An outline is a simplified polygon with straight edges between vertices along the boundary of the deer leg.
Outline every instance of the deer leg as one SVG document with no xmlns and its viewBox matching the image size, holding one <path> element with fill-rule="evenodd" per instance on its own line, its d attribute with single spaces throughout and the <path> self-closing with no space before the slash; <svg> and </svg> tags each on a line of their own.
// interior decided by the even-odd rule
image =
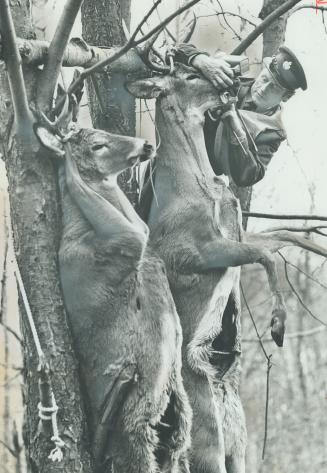
<svg viewBox="0 0 327 473">
<path fill-rule="evenodd" d="M 190 469 L 191 473 L 226 473 L 225 464 L 225 454 L 223 432 L 223 421 L 215 403 L 213 390 L 208 378 L 193 371 L 193 369 L 185 361 L 182 371 L 184 383 L 191 405 L 193 411 L 192 434 L 191 432 L 192 444 L 189 454 L 190 458 Z"/>
<path fill-rule="evenodd" d="M 228 457 L 226 459 L 226 465 L 227 473 L 245 473 L 245 457 L 243 456 L 238 457 L 240 456 L 232 455 L 234 456 Z"/>
<path fill-rule="evenodd" d="M 136 370 L 136 364 L 130 360 L 126 360 L 124 361 L 119 361 L 115 364 L 109 365 L 106 371 L 106 375 L 109 375 L 108 386 L 101 406 L 99 410 L 100 412 L 99 419 L 97 419 L 93 438 L 93 447 L 94 457 L 98 466 L 101 464 L 106 455 L 106 451 L 108 448 L 108 438 L 110 438 L 109 432 L 113 427 L 117 418 L 119 410 L 124 402 L 132 385 L 135 380 Z"/>
<path fill-rule="evenodd" d="M 131 417 L 123 421 L 127 428 L 118 433 L 116 431 L 113 440 L 112 456 L 113 472 L 116 473 L 158 473 L 158 467 L 154 452 L 157 445 L 157 438 L 155 432 L 148 423 L 141 423 L 137 424 L 137 420 L 131 414 Z"/>
<path fill-rule="evenodd" d="M 189 468 L 187 455 L 187 451 L 190 446 L 191 440 L 190 436 L 191 432 L 192 411 L 184 387 L 182 379 L 179 373 L 175 373 L 174 390 L 172 394 L 173 406 L 173 418 L 172 420 L 174 427 L 171 438 L 169 442 L 169 455 L 170 459 L 167 464 L 167 473 L 189 473 Z"/>
<path fill-rule="evenodd" d="M 278 346 L 282 346 L 285 329 L 286 310 L 284 301 L 280 290 L 273 253 L 286 246 L 298 246 L 323 256 L 327 257 L 327 249 L 324 248 L 312 242 L 289 231 L 277 231 L 269 233 L 258 234 L 244 233 L 245 242 L 239 242 L 221 238 L 215 241 L 208 242 L 197 248 L 197 262 L 194 261 L 194 268 L 200 272 L 204 272 L 234 266 L 238 266 L 246 264 L 259 263 L 263 265 L 266 271 L 268 278 L 268 282 L 274 298 L 272 325 L 272 337 Z"/>
</svg>

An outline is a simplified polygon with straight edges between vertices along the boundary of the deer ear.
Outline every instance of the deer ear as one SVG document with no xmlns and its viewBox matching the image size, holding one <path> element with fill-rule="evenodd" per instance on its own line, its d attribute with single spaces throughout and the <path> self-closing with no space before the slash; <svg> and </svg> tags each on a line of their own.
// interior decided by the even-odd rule
<svg viewBox="0 0 327 473">
<path fill-rule="evenodd" d="M 158 80 L 150 79 L 138 80 L 126 83 L 125 85 L 127 89 L 131 94 L 137 98 L 150 99 L 154 99 L 159 97 L 165 90 L 161 82 L 163 78 L 158 78 Z"/>
<path fill-rule="evenodd" d="M 63 143 L 61 141 L 57 136 L 46 128 L 42 126 L 34 125 L 34 131 L 38 139 L 43 146 L 47 149 L 51 151 L 58 157 L 63 158 L 65 154 Z"/>
</svg>

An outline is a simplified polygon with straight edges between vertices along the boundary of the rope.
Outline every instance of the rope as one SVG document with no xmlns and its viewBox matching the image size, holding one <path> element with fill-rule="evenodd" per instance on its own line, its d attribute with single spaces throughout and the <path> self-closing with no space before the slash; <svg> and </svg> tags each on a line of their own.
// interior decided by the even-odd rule
<svg viewBox="0 0 327 473">
<path fill-rule="evenodd" d="M 64 441 L 60 437 L 58 428 L 57 417 L 58 408 L 53 391 L 50 386 L 51 404 L 53 405 L 49 407 L 43 406 L 41 400 L 38 404 L 38 412 L 39 418 L 43 421 L 51 421 L 52 427 L 52 434 L 51 440 L 56 447 L 50 451 L 48 458 L 54 462 L 61 462 L 64 456 L 62 449 L 65 445 Z M 14 272 L 18 286 L 23 302 L 32 334 L 33 339 L 39 360 L 40 369 L 45 370 L 48 365 L 46 361 L 45 355 L 42 349 L 37 331 L 25 289 L 17 263 Z"/>
</svg>

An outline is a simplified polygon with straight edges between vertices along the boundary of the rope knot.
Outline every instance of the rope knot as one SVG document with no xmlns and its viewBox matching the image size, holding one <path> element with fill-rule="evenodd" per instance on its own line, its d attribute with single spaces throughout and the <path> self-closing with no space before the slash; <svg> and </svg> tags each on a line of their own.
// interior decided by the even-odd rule
<svg viewBox="0 0 327 473">
<path fill-rule="evenodd" d="M 58 406 L 57 406 L 53 392 L 52 393 L 52 407 L 44 407 L 40 401 L 38 404 L 39 418 L 42 420 L 50 420 L 52 423 L 52 427 L 53 435 L 50 440 L 55 444 L 55 448 L 51 450 L 50 454 L 49 454 L 48 458 L 54 462 L 61 462 L 63 459 L 63 453 L 62 449 L 65 445 L 64 441 L 60 438 L 58 429 L 57 418 Z"/>
</svg>

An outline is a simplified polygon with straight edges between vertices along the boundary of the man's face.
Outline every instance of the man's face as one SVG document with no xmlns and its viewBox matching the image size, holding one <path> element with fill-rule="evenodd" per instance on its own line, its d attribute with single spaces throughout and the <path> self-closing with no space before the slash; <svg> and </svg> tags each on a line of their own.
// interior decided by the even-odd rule
<svg viewBox="0 0 327 473">
<path fill-rule="evenodd" d="M 281 101 L 287 101 L 293 94 L 293 92 L 286 89 L 280 85 L 276 81 L 267 67 L 264 67 L 260 74 L 256 79 L 251 88 L 251 93 L 252 99 L 256 107 L 256 111 L 261 112 L 265 112 L 275 107 L 281 103 Z"/>
</svg>

